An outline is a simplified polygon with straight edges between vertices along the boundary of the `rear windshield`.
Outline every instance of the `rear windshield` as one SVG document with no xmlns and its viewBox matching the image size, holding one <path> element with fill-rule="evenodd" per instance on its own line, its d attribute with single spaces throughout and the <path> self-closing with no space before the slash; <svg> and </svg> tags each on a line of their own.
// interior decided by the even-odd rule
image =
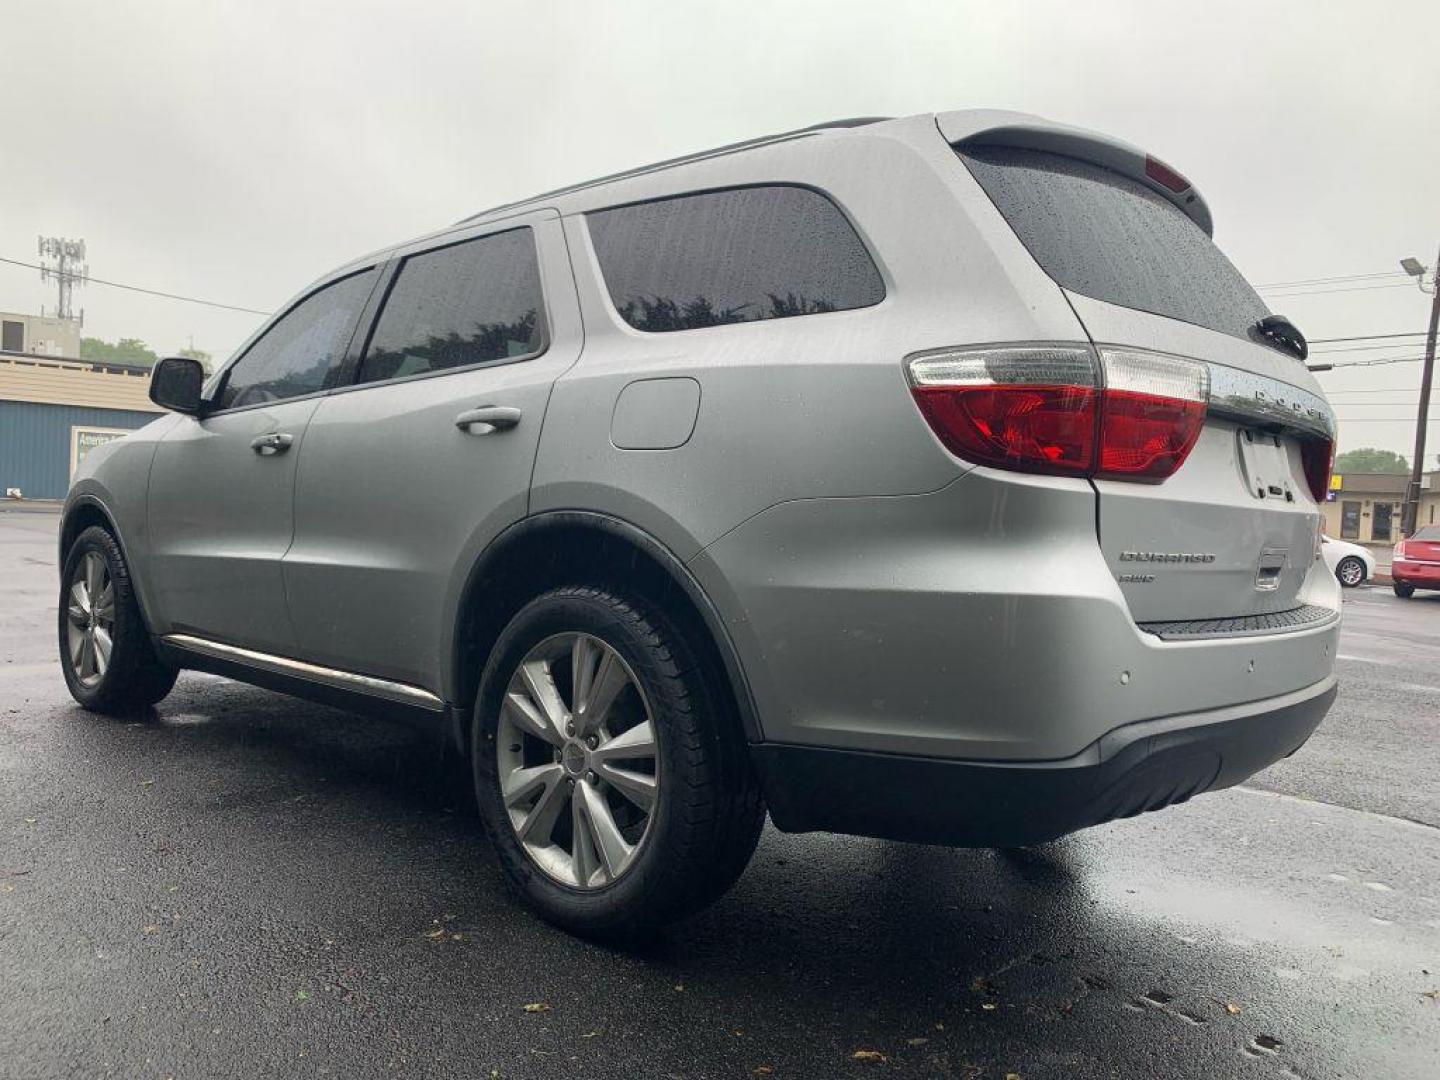
<svg viewBox="0 0 1440 1080">
<path fill-rule="evenodd" d="M 1440 526 L 1427 526 L 1419 529 L 1412 535 L 1411 539 L 1423 541 L 1440 541 Z"/>
<path fill-rule="evenodd" d="M 1208 236 L 1179 207 L 1137 181 L 1097 165 L 1054 153 L 1011 147 L 966 145 L 956 151 L 1042 268 L 1062 287 L 1095 299 L 1172 318 L 1240 337 L 1269 312 L 1260 298 Z"/>
</svg>

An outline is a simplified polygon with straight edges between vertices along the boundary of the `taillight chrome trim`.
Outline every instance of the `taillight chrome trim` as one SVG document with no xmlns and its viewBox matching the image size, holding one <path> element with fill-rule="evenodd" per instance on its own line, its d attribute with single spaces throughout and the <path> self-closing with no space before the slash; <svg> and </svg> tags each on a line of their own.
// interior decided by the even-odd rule
<svg viewBox="0 0 1440 1080">
<path fill-rule="evenodd" d="M 1333 441 L 1336 431 L 1335 415 L 1329 404 L 1322 396 L 1274 378 L 1233 368 L 1206 360 L 1210 375 L 1209 413 L 1250 425 L 1269 428 L 1275 427 L 1301 435 L 1318 436 Z"/>
</svg>

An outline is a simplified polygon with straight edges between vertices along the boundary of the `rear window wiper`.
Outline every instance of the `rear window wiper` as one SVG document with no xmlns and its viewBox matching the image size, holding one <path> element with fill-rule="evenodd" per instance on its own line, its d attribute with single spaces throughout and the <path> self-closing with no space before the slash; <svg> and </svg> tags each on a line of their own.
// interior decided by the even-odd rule
<svg viewBox="0 0 1440 1080">
<path fill-rule="evenodd" d="M 1290 353 L 1302 361 L 1308 358 L 1308 343 L 1299 328 L 1284 315 L 1272 314 L 1257 321 L 1251 328 L 1252 336 L 1261 342 Z"/>
</svg>

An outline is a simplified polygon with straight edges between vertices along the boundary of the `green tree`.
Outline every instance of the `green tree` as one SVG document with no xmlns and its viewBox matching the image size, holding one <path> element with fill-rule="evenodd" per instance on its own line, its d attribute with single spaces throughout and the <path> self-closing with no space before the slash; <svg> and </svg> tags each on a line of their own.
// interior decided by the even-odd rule
<svg viewBox="0 0 1440 1080">
<path fill-rule="evenodd" d="M 84 337 L 81 341 L 80 355 L 82 359 L 105 363 L 122 364 L 150 368 L 158 361 L 157 355 L 140 339 L 122 338 L 113 344 L 98 338 Z"/>
<path fill-rule="evenodd" d="M 1362 473 L 1384 473 L 1405 474 L 1411 470 L 1406 458 L 1391 451 L 1366 447 L 1344 452 L 1336 457 L 1333 471 L 1340 474 L 1349 472 Z"/>
</svg>

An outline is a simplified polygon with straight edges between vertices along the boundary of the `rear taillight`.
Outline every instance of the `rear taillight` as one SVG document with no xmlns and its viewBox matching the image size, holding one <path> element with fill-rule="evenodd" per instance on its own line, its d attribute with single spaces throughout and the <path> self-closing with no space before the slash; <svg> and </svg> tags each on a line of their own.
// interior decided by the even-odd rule
<svg viewBox="0 0 1440 1080">
<path fill-rule="evenodd" d="M 1310 492 L 1317 503 L 1324 501 L 1328 492 L 1333 458 L 1334 444 L 1332 440 L 1316 439 L 1307 439 L 1301 444 L 1302 465 Z"/>
<path fill-rule="evenodd" d="M 1397 560 L 1402 560 L 1406 558 L 1406 551 L 1405 542 L 1401 541 L 1394 546 L 1392 559 Z"/>
<path fill-rule="evenodd" d="M 1098 353 L 1085 346 L 1009 346 L 925 354 L 909 358 L 908 370 L 915 401 L 941 441 L 956 454 L 976 462 L 1019 471 L 1136 480 L 1161 480 L 1173 474 L 1185 460 L 1203 427 L 1208 389 L 1208 370 L 1199 362 L 1135 350 L 1101 348 Z"/>
</svg>

